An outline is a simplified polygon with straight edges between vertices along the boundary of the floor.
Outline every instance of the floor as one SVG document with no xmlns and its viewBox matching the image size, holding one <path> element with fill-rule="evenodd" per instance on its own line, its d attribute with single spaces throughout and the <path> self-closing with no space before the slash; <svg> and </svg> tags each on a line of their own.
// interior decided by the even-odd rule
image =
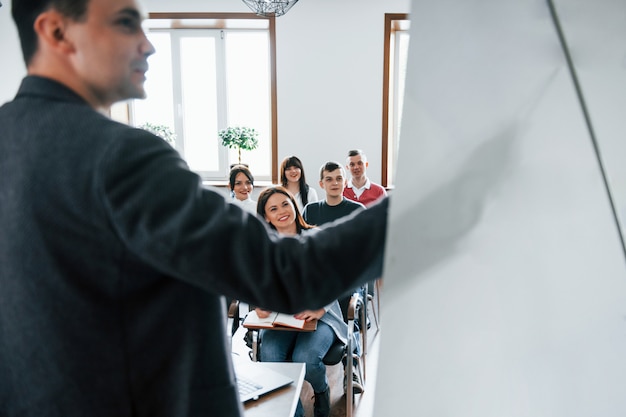
<svg viewBox="0 0 626 417">
<path fill-rule="evenodd" d="M 373 415 L 374 395 L 375 391 L 380 335 L 381 331 L 377 324 L 372 308 L 368 308 L 368 313 L 371 322 L 371 326 L 367 333 L 368 337 L 368 341 L 366 359 L 366 372 L 365 391 L 361 394 L 355 395 L 353 410 L 353 417 L 370 417 Z M 346 417 L 346 398 L 343 393 L 343 366 L 340 364 L 326 367 L 331 390 L 331 417 Z M 301 400 L 305 409 L 306 417 L 313 417 L 313 391 L 308 383 L 305 380 L 301 394 Z M 248 354 L 249 350 L 243 340 L 244 330 L 241 326 L 233 337 L 233 350 L 243 356 Z M 242 306 L 241 311 L 247 310 L 247 306 Z M 370 302 L 370 307 L 374 304 Z"/>
</svg>

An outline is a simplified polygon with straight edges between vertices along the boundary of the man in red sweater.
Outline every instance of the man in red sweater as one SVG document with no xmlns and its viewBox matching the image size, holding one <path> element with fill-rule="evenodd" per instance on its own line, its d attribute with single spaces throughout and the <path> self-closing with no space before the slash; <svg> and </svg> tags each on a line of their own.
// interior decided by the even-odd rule
<svg viewBox="0 0 626 417">
<path fill-rule="evenodd" d="M 366 175 L 368 164 L 367 158 L 362 150 L 357 149 L 355 150 L 349 150 L 346 162 L 346 168 L 351 174 L 351 179 L 348 181 L 343 193 L 346 198 L 363 204 L 367 207 L 380 198 L 387 194 L 385 190 L 381 185 L 371 182 Z"/>
</svg>

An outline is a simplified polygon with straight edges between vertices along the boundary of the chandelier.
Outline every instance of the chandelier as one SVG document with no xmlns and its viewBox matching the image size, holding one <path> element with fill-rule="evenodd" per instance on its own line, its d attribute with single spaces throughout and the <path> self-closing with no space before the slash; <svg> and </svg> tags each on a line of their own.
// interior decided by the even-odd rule
<svg viewBox="0 0 626 417">
<path fill-rule="evenodd" d="M 269 16 L 273 15 L 277 17 L 283 15 L 288 11 L 296 4 L 298 0 L 242 0 L 246 5 L 259 16 Z"/>
</svg>

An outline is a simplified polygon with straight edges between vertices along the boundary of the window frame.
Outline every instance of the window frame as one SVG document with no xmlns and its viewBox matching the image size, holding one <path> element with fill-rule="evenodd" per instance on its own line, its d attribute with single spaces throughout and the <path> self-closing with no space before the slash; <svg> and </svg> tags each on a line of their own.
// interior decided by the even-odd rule
<svg viewBox="0 0 626 417">
<path fill-rule="evenodd" d="M 228 24 L 235 20 L 267 20 L 269 37 L 270 92 L 269 96 L 270 102 L 270 181 L 277 184 L 278 178 L 278 149 L 277 96 L 276 57 L 276 31 L 275 16 L 266 17 L 257 15 L 253 13 L 231 13 L 187 12 L 154 12 L 148 14 L 147 20 L 151 21 L 158 20 L 170 20 L 174 29 L 178 28 L 182 29 L 185 27 L 173 26 L 183 21 L 194 21 L 199 22 L 189 27 L 195 29 L 231 29 Z M 205 181 L 205 183 L 220 185 L 224 181 Z M 213 23 L 207 24 L 206 20 Z"/>
<path fill-rule="evenodd" d="M 390 164 L 393 154 L 390 150 L 395 146 L 396 137 L 390 134 L 390 129 L 395 129 L 395 125 L 391 118 L 395 115 L 391 112 L 394 107 L 391 102 L 396 97 L 397 93 L 394 89 L 396 84 L 392 85 L 394 78 L 392 72 L 392 61 L 396 54 L 396 50 L 392 48 L 392 40 L 397 26 L 402 25 L 401 21 L 407 21 L 410 25 L 410 15 L 407 13 L 385 13 L 384 34 L 383 93 L 382 125 L 381 172 L 381 185 L 388 189 L 393 188 L 392 177 L 390 171 L 395 164 Z"/>
</svg>

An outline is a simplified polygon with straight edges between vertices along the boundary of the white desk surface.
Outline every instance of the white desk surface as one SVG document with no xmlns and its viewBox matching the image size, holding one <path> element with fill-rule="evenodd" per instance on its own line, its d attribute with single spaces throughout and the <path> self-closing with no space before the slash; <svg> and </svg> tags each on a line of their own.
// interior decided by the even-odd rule
<svg viewBox="0 0 626 417">
<path fill-rule="evenodd" d="M 277 372 L 279 372 L 293 379 L 294 383 L 262 396 L 257 400 L 252 400 L 244 403 L 245 417 L 292 417 L 295 413 L 303 382 L 305 373 L 305 363 L 280 362 L 264 362 L 263 365 Z"/>
</svg>

